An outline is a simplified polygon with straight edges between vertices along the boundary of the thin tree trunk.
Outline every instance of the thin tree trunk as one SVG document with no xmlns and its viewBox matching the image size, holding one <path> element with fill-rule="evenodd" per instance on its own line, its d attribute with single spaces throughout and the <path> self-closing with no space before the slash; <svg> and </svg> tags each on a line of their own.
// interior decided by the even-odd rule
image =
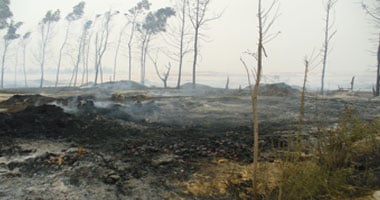
<svg viewBox="0 0 380 200">
<path fill-rule="evenodd" d="M 91 32 L 87 41 L 89 42 L 87 42 L 86 57 L 86 83 L 89 83 L 89 61 L 90 45 L 92 37 L 92 32 Z"/>
<path fill-rule="evenodd" d="M 377 68 L 376 83 L 376 92 L 375 90 L 376 94 L 374 95 L 379 96 L 380 92 L 380 33 L 379 35 L 379 43 L 377 53 Z"/>
<path fill-rule="evenodd" d="M 180 45 L 179 62 L 179 70 L 178 74 L 177 89 L 180 89 L 182 74 L 182 69 L 184 53 L 183 51 L 184 47 L 184 35 L 186 22 L 185 18 L 186 14 L 186 0 L 183 0 L 182 13 L 181 31 L 180 38 Z"/>
<path fill-rule="evenodd" d="M 192 80 L 193 88 L 195 88 L 196 82 L 196 70 L 198 55 L 198 44 L 199 30 L 200 26 L 199 22 L 200 2 L 201 1 L 197 0 L 196 14 L 195 25 L 195 29 L 194 46 L 194 52 L 193 65 L 193 69 Z"/>
<path fill-rule="evenodd" d="M 128 76 L 128 80 L 131 80 L 132 66 L 132 43 L 134 36 L 135 28 L 136 22 L 135 24 L 136 17 L 135 15 L 132 23 L 131 31 L 128 43 L 128 69 L 129 67 Z"/>
<path fill-rule="evenodd" d="M 123 33 L 124 35 L 125 30 L 127 27 L 128 23 L 124 25 L 120 33 L 118 40 L 117 46 L 115 51 L 114 64 L 113 77 L 113 81 L 117 80 L 116 79 L 116 75 L 117 61 L 120 47 L 122 39 Z"/>
<path fill-rule="evenodd" d="M 5 62 L 6 54 L 9 44 L 6 39 L 5 41 L 4 39 L 4 46 L 2 58 L 1 75 L 1 88 L 4 88 L 4 80 L 5 66 Z"/>
<path fill-rule="evenodd" d="M 253 176 L 254 198 L 254 199 L 258 200 L 258 183 L 257 178 L 258 174 L 259 154 L 259 120 L 257 102 L 262 70 L 262 62 L 263 40 L 263 24 L 262 20 L 263 15 L 262 10 L 261 0 L 259 0 L 258 3 L 258 12 L 259 34 L 258 40 L 257 57 L 257 68 L 256 79 L 254 89 L 252 96 L 253 117 L 254 135 L 253 163 L 253 171 L 254 175 Z"/>
<path fill-rule="evenodd" d="M 50 22 L 48 22 L 47 27 L 46 35 L 45 36 L 43 32 L 42 35 L 42 44 L 42 52 L 40 64 L 41 75 L 40 84 L 40 88 L 44 87 L 43 86 L 44 78 L 44 68 L 46 53 L 46 47 L 48 42 L 50 30 Z"/>
<path fill-rule="evenodd" d="M 83 45 L 83 40 L 84 36 L 82 35 L 79 46 L 79 48 L 77 56 L 77 60 L 74 66 L 74 70 L 73 74 L 74 82 L 73 86 L 76 87 L 78 75 L 79 66 L 81 58 L 82 51 Z"/>
<path fill-rule="evenodd" d="M 66 46 L 68 38 L 68 36 L 70 28 L 71 23 L 72 22 L 68 21 L 67 29 L 66 29 L 64 42 L 63 42 L 59 52 L 59 57 L 57 66 L 57 70 L 55 86 L 56 87 L 58 86 L 60 71 L 62 56 L 63 51 L 65 46 Z"/>
<path fill-rule="evenodd" d="M 305 60 L 305 68 L 303 85 L 301 95 L 300 105 L 299 112 L 297 130 L 296 140 L 296 144 L 297 160 L 298 160 L 300 154 L 301 146 L 301 140 L 302 124 L 303 126 L 302 122 L 304 114 L 305 93 L 306 87 L 307 77 L 309 65 L 309 62 L 306 58 Z"/>
<path fill-rule="evenodd" d="M 320 94 L 322 95 L 324 94 L 325 74 L 326 70 L 328 53 L 330 36 L 329 29 L 330 31 L 330 13 L 333 3 L 331 0 L 328 0 L 327 5 L 326 13 L 325 26 L 324 44 L 323 53 L 322 73 L 321 82 L 321 89 Z"/>
<path fill-rule="evenodd" d="M 16 54 L 15 63 L 15 67 L 14 82 L 14 87 L 17 88 L 17 77 L 18 63 L 19 62 L 18 55 L 19 50 L 17 47 Z"/>
<path fill-rule="evenodd" d="M 146 32 L 142 43 L 141 50 L 141 55 L 140 59 L 141 63 L 141 73 L 140 82 L 143 86 L 145 83 L 145 72 L 147 51 L 149 43 L 150 38 L 150 34 L 147 32 Z"/>
<path fill-rule="evenodd" d="M 23 48 L 23 71 L 24 75 L 25 87 L 28 87 L 27 80 L 26 65 L 26 46 L 24 43 Z"/>
<path fill-rule="evenodd" d="M 98 42 L 99 36 L 98 38 L 98 33 L 96 34 L 95 43 L 95 73 L 94 84 L 97 85 L 98 76 L 99 72 L 99 64 L 98 59 L 99 55 Z"/>
</svg>

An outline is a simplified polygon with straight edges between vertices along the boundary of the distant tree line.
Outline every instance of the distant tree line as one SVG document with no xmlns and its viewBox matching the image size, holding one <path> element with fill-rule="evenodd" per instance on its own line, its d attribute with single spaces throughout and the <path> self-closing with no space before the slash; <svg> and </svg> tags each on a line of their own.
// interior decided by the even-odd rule
<svg viewBox="0 0 380 200">
<path fill-rule="evenodd" d="M 1 88 L 4 88 L 4 75 L 7 70 L 11 71 L 12 65 L 17 75 L 17 66 L 10 61 L 13 57 L 7 56 L 9 48 L 15 39 L 19 41 L 18 45 L 15 44 L 13 49 L 22 49 L 22 61 L 24 81 L 24 86 L 28 88 L 28 71 L 33 62 L 39 64 L 39 87 L 46 87 L 46 72 L 48 68 L 55 71 L 54 86 L 76 86 L 91 83 L 95 85 L 105 81 L 104 73 L 106 64 L 105 58 L 114 55 L 111 81 L 116 81 L 118 77 L 126 75 L 128 80 L 132 80 L 132 75 L 135 69 L 140 68 L 140 76 L 139 80 L 141 84 L 145 84 L 147 64 L 149 60 L 152 67 L 153 65 L 158 77 L 163 81 L 165 88 L 174 62 L 178 69 L 177 87 L 179 88 L 181 83 L 184 59 L 187 54 L 191 52 L 194 54 L 192 63 L 193 73 L 193 84 L 196 84 L 196 68 L 198 64 L 199 46 L 202 28 L 207 23 L 220 17 L 208 17 L 209 7 L 211 0 L 184 0 L 176 1 L 172 7 L 166 7 L 151 11 L 151 3 L 147 0 L 142 0 L 125 12 L 118 10 L 109 10 L 89 18 L 85 14 L 86 1 L 82 1 L 73 7 L 71 12 L 63 18 L 60 9 L 47 11 L 38 24 L 38 30 L 33 32 L 27 32 L 22 36 L 17 32 L 23 23 L 14 21 L 10 0 L 0 0 L 0 29 L 3 35 L 3 40 L 1 68 Z M 158 60 L 146 59 L 153 57 L 150 52 L 155 52 L 170 62 L 165 68 L 160 67 Z M 127 74 L 119 74 L 121 55 L 126 55 L 127 65 L 123 65 Z M 57 33 L 57 24 L 65 24 L 65 30 L 62 34 Z M 165 41 L 171 45 L 166 46 L 154 41 Z M 36 44 L 29 45 L 32 37 Z M 113 35 L 119 27 L 118 36 Z M 33 46 L 33 52 L 26 51 Z M 58 23 L 65 19 L 65 23 Z M 50 67 L 56 65 L 55 70 Z M 72 72 L 68 77 L 68 71 Z M 26 59 L 30 57 L 35 60 Z M 77 30 L 81 26 L 81 31 Z M 65 74 L 66 78 L 61 77 Z"/>
</svg>

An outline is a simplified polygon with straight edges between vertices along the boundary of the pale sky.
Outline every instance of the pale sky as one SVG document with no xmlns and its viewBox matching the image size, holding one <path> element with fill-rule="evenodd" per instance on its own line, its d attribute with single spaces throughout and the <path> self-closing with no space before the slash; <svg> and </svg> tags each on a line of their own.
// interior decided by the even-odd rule
<svg viewBox="0 0 380 200">
<path fill-rule="evenodd" d="M 201 59 L 198 67 L 199 77 L 199 82 L 216 86 L 223 86 L 226 77 L 230 76 L 232 86 L 246 85 L 245 71 L 239 59 L 243 52 L 247 50 L 255 51 L 257 37 L 256 0 L 214 0 L 210 8 L 210 16 L 225 9 L 223 16 L 216 21 L 210 23 L 203 33 L 207 35 L 209 40 L 201 43 Z M 325 0 L 280 0 L 280 16 L 271 32 L 281 31 L 280 36 L 265 46 L 269 56 L 264 62 L 264 81 L 268 82 L 283 81 L 296 85 L 301 85 L 304 70 L 303 61 L 305 56 L 311 54 L 314 50 L 316 55 L 321 49 L 323 40 L 324 16 L 325 12 L 323 7 Z M 368 20 L 368 16 L 362 10 L 358 0 L 339 0 L 335 9 L 335 28 L 337 32 L 331 43 L 332 48 L 328 60 L 326 79 L 326 86 L 331 89 L 336 89 L 338 85 L 347 87 L 352 76 L 356 76 L 357 85 L 371 85 L 375 79 L 375 69 L 376 59 L 373 53 L 376 49 L 376 31 Z M 22 31 L 30 30 L 36 32 L 34 37 L 38 39 L 37 25 L 48 10 L 60 9 L 64 17 L 80 1 L 76 0 L 11 0 L 11 8 L 15 19 L 26 22 Z M 86 0 L 85 16 L 91 20 L 95 14 L 111 10 L 118 10 L 123 13 L 136 4 L 136 0 Z M 320 83 L 321 66 L 310 72 L 308 85 L 312 87 L 318 87 Z M 189 55 L 185 64 L 185 82 L 190 81 L 191 61 L 192 55 Z M 170 6 L 170 0 L 151 0 L 153 10 L 163 6 Z M 148 64 L 148 77 L 152 82 L 161 83 L 156 76 L 152 65 Z M 170 79 L 171 86 L 175 85 L 177 69 L 173 69 Z M 56 27 L 58 34 L 64 31 L 65 23 L 61 21 Z M 114 49 L 110 49 L 108 53 L 109 60 L 107 65 L 112 66 L 112 61 Z M 115 42 L 119 31 L 115 21 L 114 35 L 110 42 Z M 134 80 L 139 81 L 137 58 L 136 60 Z M 53 42 L 59 45 L 63 40 L 58 37 Z M 38 65 L 31 61 L 31 67 L 38 70 Z M 124 69 L 120 69 L 121 73 L 126 73 Z M 127 61 L 125 56 L 121 62 Z M 121 79 L 127 77 L 122 74 Z M 212 75 L 208 79 L 205 75 Z"/>
</svg>

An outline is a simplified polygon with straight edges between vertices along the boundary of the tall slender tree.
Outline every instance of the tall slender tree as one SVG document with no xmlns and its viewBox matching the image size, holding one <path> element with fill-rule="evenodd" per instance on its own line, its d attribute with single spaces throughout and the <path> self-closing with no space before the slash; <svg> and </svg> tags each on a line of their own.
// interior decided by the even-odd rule
<svg viewBox="0 0 380 200">
<path fill-rule="evenodd" d="M 44 74 L 45 60 L 47 51 L 47 47 L 49 43 L 51 40 L 52 34 L 52 30 L 54 23 L 58 22 L 60 19 L 60 10 L 58 9 L 54 12 L 50 10 L 46 13 L 44 18 L 40 21 L 39 25 L 41 36 L 41 44 L 40 48 L 41 48 L 39 57 L 40 71 L 41 76 L 40 79 L 40 88 L 44 87 L 43 86 L 44 80 Z"/>
<path fill-rule="evenodd" d="M 213 21 L 221 17 L 222 13 L 219 14 L 213 17 L 207 17 L 207 13 L 209 12 L 209 8 L 211 1 L 212 0 L 189 0 L 188 3 L 188 7 L 189 11 L 188 14 L 189 18 L 194 30 L 193 56 L 192 73 L 192 80 L 193 88 L 195 88 L 196 82 L 196 72 L 199 53 L 199 41 L 202 30 L 202 28 L 206 26 L 209 22 Z"/>
<path fill-rule="evenodd" d="M 135 33 L 138 29 L 138 27 L 142 27 L 140 21 L 139 23 L 140 17 L 145 15 L 145 12 L 149 10 L 151 5 L 148 0 L 141 0 L 137 5 L 129 10 L 128 13 L 124 13 L 127 18 L 130 25 L 129 35 L 128 42 L 128 80 L 131 80 L 132 68 L 132 45 L 135 37 Z"/>
<path fill-rule="evenodd" d="M 161 32 L 165 32 L 168 18 L 176 14 L 173 8 L 169 7 L 165 7 L 158 10 L 154 12 L 150 12 L 146 17 L 144 22 L 139 30 L 139 31 L 141 35 L 141 50 L 140 55 L 141 73 L 141 77 L 140 81 L 143 85 L 145 80 L 146 66 L 146 58 L 148 54 L 149 46 L 153 36 Z"/>
<path fill-rule="evenodd" d="M 337 2 L 337 0 L 327 0 L 325 9 L 326 15 L 324 20 L 325 24 L 324 33 L 324 41 L 322 51 L 323 51 L 322 70 L 321 85 L 321 89 L 320 94 L 322 95 L 324 94 L 325 76 L 326 69 L 327 65 L 327 61 L 329 52 L 330 42 L 336 33 L 336 30 L 333 30 L 333 26 L 334 24 L 332 18 L 332 14 L 334 7 Z"/>
<path fill-rule="evenodd" d="M 80 43 L 82 43 L 81 55 L 83 67 L 82 75 L 82 79 L 81 84 L 85 84 L 84 83 L 86 79 L 86 83 L 88 83 L 88 75 L 89 71 L 88 67 L 89 55 L 88 57 L 90 46 L 90 42 L 89 42 L 91 39 L 89 33 L 89 29 L 91 28 L 93 21 L 91 20 L 87 20 L 84 25 L 83 27 L 81 41 Z"/>
<path fill-rule="evenodd" d="M 251 100 L 252 98 L 253 120 L 253 139 L 254 137 L 253 149 L 253 199 L 259 199 L 258 188 L 258 182 L 257 178 L 258 174 L 259 158 L 259 126 L 258 103 L 258 99 L 259 89 L 263 68 L 263 58 L 268 56 L 264 46 L 278 36 L 280 32 L 275 33 L 271 33 L 271 29 L 276 20 L 279 16 L 279 5 L 278 0 L 273 0 L 269 1 L 269 5 L 265 6 L 268 1 L 265 2 L 261 0 L 258 0 L 257 14 L 258 22 L 258 32 L 257 53 L 245 52 L 250 58 L 254 58 L 256 61 L 256 70 L 251 69 L 251 73 L 247 64 L 243 58 L 240 59 L 246 70 L 248 78 L 249 87 L 252 91 Z M 253 88 L 251 81 L 250 75 L 252 75 L 255 81 Z"/>
<path fill-rule="evenodd" d="M 28 87 L 27 81 L 26 58 L 26 49 L 28 44 L 30 40 L 29 39 L 31 35 L 31 32 L 28 32 L 24 34 L 21 41 L 22 51 L 22 64 L 23 68 L 24 82 L 24 86 L 27 87 Z"/>
<path fill-rule="evenodd" d="M 3 38 L 4 44 L 2 57 L 1 70 L 1 83 L 0 87 L 3 88 L 4 80 L 5 66 L 6 56 L 8 48 L 12 41 L 20 37 L 20 36 L 17 32 L 18 28 L 24 23 L 20 22 L 15 23 L 14 24 L 13 19 L 8 26 L 7 32 L 6 34 Z"/>
<path fill-rule="evenodd" d="M 10 1 L 8 0 L 0 0 L 0 30 L 2 30 L 6 28 L 8 28 L 9 24 L 9 20 L 13 15 L 13 14 L 10 9 L 9 4 L 10 6 Z M 3 88 L 3 73 L 2 71 L 1 80 L 1 88 Z M 4 48 L 3 55 L 5 51 L 6 53 L 6 45 L 4 45 Z M 5 61 L 5 57 L 4 55 L 2 62 L 3 64 Z M 4 68 L 3 66 L 2 68 Z M 3 69 L 2 70 L 3 72 Z"/>
<path fill-rule="evenodd" d="M 179 89 L 181 84 L 184 59 L 187 54 L 191 52 L 191 48 L 192 38 L 190 38 L 192 34 L 191 32 L 191 28 L 188 24 L 188 0 L 180 0 L 175 3 L 174 7 L 176 11 L 176 19 L 174 23 L 168 24 L 168 30 L 165 38 L 165 43 L 174 50 L 167 53 L 167 56 L 178 64 L 178 68 L 177 87 Z"/>
<path fill-rule="evenodd" d="M 69 32 L 71 29 L 71 23 L 74 21 L 78 20 L 82 17 L 84 12 L 85 3 L 86 2 L 82 1 L 73 7 L 73 11 L 66 16 L 65 19 L 66 21 L 67 19 L 67 26 L 66 28 L 64 40 L 60 48 L 58 60 L 55 87 L 57 87 L 59 82 L 60 69 L 61 67 L 62 56 L 65 46 L 68 44 Z"/>
<path fill-rule="evenodd" d="M 99 19 L 100 17 L 101 22 L 99 25 L 101 26 L 99 31 L 97 33 L 96 31 L 95 42 L 95 75 L 94 84 L 96 85 L 98 81 L 99 75 L 100 75 L 101 82 L 103 82 L 102 60 L 105 53 L 108 47 L 108 42 L 111 28 L 110 24 L 112 17 L 119 13 L 119 11 L 111 12 L 112 11 L 108 11 L 102 15 L 97 15 L 97 19 Z"/>
<path fill-rule="evenodd" d="M 378 30 L 378 39 L 376 42 L 378 43 L 377 48 L 376 56 L 377 58 L 377 64 L 375 84 L 374 91 L 374 96 L 379 96 L 380 94 L 380 0 L 373 0 L 368 3 L 368 2 L 363 0 L 362 3 L 362 7 L 368 15 L 369 15 L 375 26 Z"/>
</svg>

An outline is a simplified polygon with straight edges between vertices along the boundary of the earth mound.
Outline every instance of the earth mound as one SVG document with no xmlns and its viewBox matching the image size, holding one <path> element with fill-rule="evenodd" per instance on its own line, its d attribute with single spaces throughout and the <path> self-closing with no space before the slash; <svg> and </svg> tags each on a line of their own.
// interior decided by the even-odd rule
<svg viewBox="0 0 380 200">
<path fill-rule="evenodd" d="M 300 91 L 284 83 L 275 83 L 273 84 L 264 84 L 260 87 L 259 94 L 259 95 L 266 96 L 281 96 L 281 97 L 298 95 Z"/>
<path fill-rule="evenodd" d="M 186 83 L 182 85 L 181 88 L 184 89 L 192 89 L 203 90 L 207 90 L 216 89 L 212 87 L 207 85 L 199 84 L 195 84 L 195 88 L 194 85 L 191 83 Z"/>
<path fill-rule="evenodd" d="M 117 81 L 115 82 L 107 82 L 95 85 L 91 84 L 89 85 L 81 86 L 81 88 L 93 88 L 111 90 L 144 90 L 149 88 L 139 83 L 132 81 Z"/>
</svg>

